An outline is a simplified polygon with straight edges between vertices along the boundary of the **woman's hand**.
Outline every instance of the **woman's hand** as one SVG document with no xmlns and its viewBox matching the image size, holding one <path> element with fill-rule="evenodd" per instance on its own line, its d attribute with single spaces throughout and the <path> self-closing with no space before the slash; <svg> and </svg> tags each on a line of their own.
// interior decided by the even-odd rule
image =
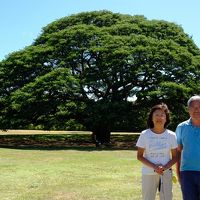
<svg viewBox="0 0 200 200">
<path fill-rule="evenodd" d="M 154 169 L 155 172 L 161 175 L 163 175 L 163 173 L 165 169 L 163 165 L 156 165 Z"/>
</svg>

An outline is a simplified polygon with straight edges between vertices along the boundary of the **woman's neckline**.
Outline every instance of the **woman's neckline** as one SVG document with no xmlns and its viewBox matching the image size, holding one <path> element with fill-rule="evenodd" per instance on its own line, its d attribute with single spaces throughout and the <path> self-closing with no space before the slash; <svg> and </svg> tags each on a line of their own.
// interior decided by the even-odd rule
<svg viewBox="0 0 200 200">
<path fill-rule="evenodd" d="M 166 130 L 167 129 L 157 130 L 156 130 L 152 128 L 153 129 L 150 129 L 153 133 L 159 135 L 163 134 Z"/>
</svg>

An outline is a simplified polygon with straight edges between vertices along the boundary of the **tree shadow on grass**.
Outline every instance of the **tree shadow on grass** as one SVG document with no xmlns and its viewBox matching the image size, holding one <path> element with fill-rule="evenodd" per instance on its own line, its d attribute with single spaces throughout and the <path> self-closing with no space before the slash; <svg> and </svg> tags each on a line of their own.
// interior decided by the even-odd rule
<svg viewBox="0 0 200 200">
<path fill-rule="evenodd" d="M 20 149 L 29 150 L 46 150 L 50 151 L 65 150 L 89 151 L 102 151 L 127 150 L 134 150 L 136 149 L 135 145 L 138 137 L 138 135 L 128 134 L 122 135 L 124 134 L 119 134 L 111 135 L 111 143 L 102 145 L 101 144 L 98 148 L 92 140 L 91 135 L 87 134 L 69 134 L 61 135 L 63 134 L 55 135 L 42 134 L 40 135 L 1 135 L 0 138 L 0 148 Z"/>
<path fill-rule="evenodd" d="M 89 147 L 85 146 L 84 147 L 82 146 L 64 147 L 58 146 L 59 147 L 53 146 L 54 147 L 48 146 L 50 147 L 33 146 L 12 146 L 0 145 L 0 148 L 12 149 L 25 150 L 30 150 L 47 151 L 56 151 L 67 150 L 84 151 L 109 151 L 126 150 L 136 150 L 136 147 L 125 147 L 127 148 L 121 147 L 98 147 L 92 146 L 94 147 L 88 146 Z"/>
</svg>

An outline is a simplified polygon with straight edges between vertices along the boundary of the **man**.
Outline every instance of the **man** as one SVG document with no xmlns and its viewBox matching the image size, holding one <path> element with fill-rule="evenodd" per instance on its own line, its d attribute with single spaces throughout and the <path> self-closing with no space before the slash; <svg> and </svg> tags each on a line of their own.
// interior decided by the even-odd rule
<svg viewBox="0 0 200 200">
<path fill-rule="evenodd" d="M 196 95 L 191 97 L 188 101 L 188 109 L 190 117 L 188 120 L 183 122 L 178 125 L 176 130 L 178 147 L 178 152 L 179 158 L 177 164 L 177 175 L 181 186 L 183 198 L 185 200 L 200 200 L 200 96 Z"/>
</svg>

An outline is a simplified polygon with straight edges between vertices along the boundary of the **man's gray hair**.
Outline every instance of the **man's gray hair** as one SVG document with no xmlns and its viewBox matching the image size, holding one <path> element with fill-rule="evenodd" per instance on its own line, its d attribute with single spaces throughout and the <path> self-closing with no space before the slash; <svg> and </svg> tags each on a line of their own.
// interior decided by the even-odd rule
<svg viewBox="0 0 200 200">
<path fill-rule="evenodd" d="M 187 103 L 187 104 L 189 108 L 191 104 L 193 101 L 200 101 L 200 95 L 195 95 L 193 96 L 189 99 Z"/>
</svg>

